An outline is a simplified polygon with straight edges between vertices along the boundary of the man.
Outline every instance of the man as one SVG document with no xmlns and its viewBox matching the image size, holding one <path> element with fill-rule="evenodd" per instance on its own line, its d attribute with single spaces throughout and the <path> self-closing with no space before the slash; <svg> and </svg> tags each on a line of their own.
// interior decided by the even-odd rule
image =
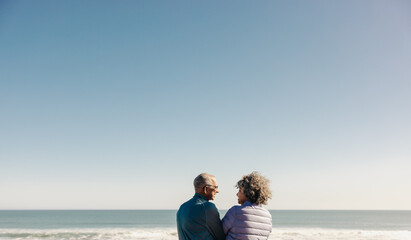
<svg viewBox="0 0 411 240">
<path fill-rule="evenodd" d="M 194 181 L 195 194 L 193 198 L 181 205 L 177 213 L 177 224 L 179 240 L 224 240 L 225 236 L 218 211 L 215 205 L 209 201 L 214 199 L 217 192 L 218 194 L 218 185 L 214 176 L 206 173 L 202 173 L 195 178 Z"/>
</svg>

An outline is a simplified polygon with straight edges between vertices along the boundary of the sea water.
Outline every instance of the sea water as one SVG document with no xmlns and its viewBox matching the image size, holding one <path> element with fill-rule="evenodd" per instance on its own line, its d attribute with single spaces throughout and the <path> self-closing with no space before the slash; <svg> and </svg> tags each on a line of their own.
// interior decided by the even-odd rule
<svg viewBox="0 0 411 240">
<path fill-rule="evenodd" d="M 0 211 L 0 239 L 138 239 L 174 240 L 178 239 L 176 225 L 176 210 L 49 210 L 45 211 L 23 210 L 16 211 Z M 411 240 L 411 211 L 299 211 L 279 210 L 277 211 L 270 211 L 273 217 L 273 231 L 268 239 L 287 240 Z M 226 210 L 219 213 L 224 216 Z"/>
</svg>

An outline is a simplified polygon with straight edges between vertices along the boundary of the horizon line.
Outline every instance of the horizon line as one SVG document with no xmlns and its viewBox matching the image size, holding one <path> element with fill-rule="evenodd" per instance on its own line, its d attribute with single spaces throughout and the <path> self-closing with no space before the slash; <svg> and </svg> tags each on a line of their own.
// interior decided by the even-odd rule
<svg viewBox="0 0 411 240">
<path fill-rule="evenodd" d="M 0 211 L 178 211 L 178 209 L 87 209 L 83 208 L 85 209 L 0 209 Z M 273 211 L 411 211 L 411 209 L 268 209 L 266 210 Z M 228 210 L 230 209 L 218 209 L 224 211 Z"/>
</svg>

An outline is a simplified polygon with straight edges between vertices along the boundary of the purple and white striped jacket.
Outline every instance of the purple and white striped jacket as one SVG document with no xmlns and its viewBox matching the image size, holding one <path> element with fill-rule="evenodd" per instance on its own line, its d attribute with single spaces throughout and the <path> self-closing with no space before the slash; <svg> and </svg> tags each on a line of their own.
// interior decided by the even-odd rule
<svg viewBox="0 0 411 240">
<path fill-rule="evenodd" d="M 268 239 L 272 229 L 272 219 L 271 215 L 268 210 L 262 207 L 262 205 L 254 204 L 248 201 L 247 201 L 240 206 L 234 206 L 230 208 L 222 220 L 223 228 L 225 235 L 227 233 L 226 240 L 242 239 L 240 240 L 250 239 L 255 240 Z"/>
</svg>

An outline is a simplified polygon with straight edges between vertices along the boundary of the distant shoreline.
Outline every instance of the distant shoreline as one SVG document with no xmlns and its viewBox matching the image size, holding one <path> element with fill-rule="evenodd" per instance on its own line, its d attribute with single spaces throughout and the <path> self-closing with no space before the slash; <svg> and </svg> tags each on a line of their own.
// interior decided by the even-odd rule
<svg viewBox="0 0 411 240">
<path fill-rule="evenodd" d="M 0 209 L 0 211 L 178 211 L 178 209 Z M 266 210 L 273 211 L 375 211 L 407 211 L 411 211 L 411 209 L 403 209 L 405 210 L 399 209 L 268 209 Z M 228 211 L 228 209 L 218 209 L 221 211 Z"/>
</svg>

